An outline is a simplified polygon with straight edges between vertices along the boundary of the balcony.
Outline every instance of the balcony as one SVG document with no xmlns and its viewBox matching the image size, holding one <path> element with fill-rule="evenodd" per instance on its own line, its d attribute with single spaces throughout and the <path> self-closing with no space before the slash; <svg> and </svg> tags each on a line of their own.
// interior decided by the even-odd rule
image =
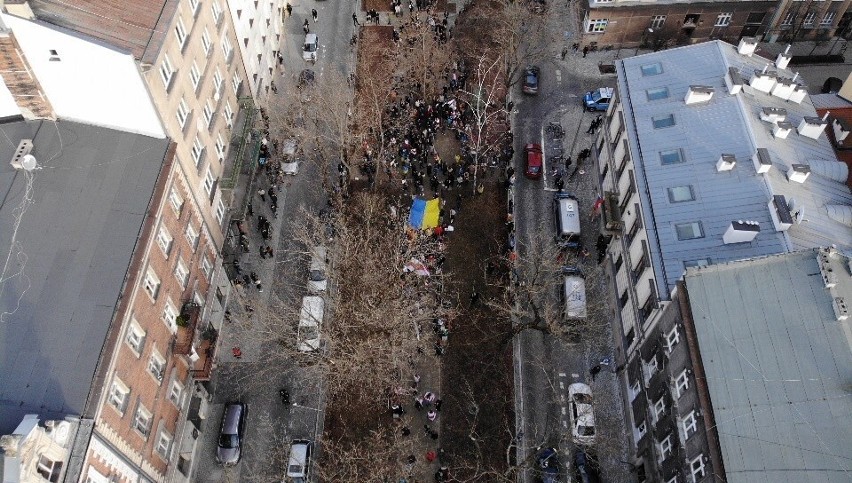
<svg viewBox="0 0 852 483">
<path fill-rule="evenodd" d="M 187 355 L 191 353 L 196 330 L 201 314 L 201 305 L 193 303 L 185 303 L 182 308 L 181 312 L 176 321 L 178 328 L 175 336 L 173 350 L 174 354 L 183 355 Z"/>
<path fill-rule="evenodd" d="M 623 223 L 621 213 L 618 202 L 618 193 L 608 191 L 604 193 L 604 219 L 606 230 L 620 232 L 623 228 Z"/>
<path fill-rule="evenodd" d="M 218 337 L 218 333 L 211 325 L 201 333 L 201 341 L 197 348 L 197 354 L 199 358 L 193 364 L 190 375 L 195 381 L 209 381 L 215 356 L 216 341 Z"/>
</svg>

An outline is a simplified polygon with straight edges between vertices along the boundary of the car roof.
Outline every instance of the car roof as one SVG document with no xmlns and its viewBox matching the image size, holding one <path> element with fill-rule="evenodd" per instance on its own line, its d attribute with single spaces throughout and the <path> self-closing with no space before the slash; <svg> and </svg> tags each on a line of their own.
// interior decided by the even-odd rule
<svg viewBox="0 0 852 483">
<path fill-rule="evenodd" d="M 225 407 L 225 411 L 223 417 L 223 431 L 236 433 L 237 432 L 240 419 L 244 410 L 244 404 L 237 402 L 230 403 Z"/>
<path fill-rule="evenodd" d="M 316 34 L 310 33 L 308 34 L 306 34 L 305 41 L 307 43 L 311 43 L 316 42 L 318 38 Z"/>
<path fill-rule="evenodd" d="M 594 427 L 595 425 L 594 414 L 592 406 L 588 404 L 577 404 L 577 417 L 576 424 L 588 427 Z"/>
<path fill-rule="evenodd" d="M 577 394 L 583 394 L 591 396 L 592 395 L 591 388 L 587 384 L 581 383 L 574 383 L 569 386 L 568 390 L 570 395 Z"/>
</svg>

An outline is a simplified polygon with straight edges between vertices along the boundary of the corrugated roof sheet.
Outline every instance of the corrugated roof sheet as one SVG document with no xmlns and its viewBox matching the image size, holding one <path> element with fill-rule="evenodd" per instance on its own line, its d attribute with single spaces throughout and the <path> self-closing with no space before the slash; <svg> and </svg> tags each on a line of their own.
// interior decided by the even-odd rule
<svg viewBox="0 0 852 483">
<path fill-rule="evenodd" d="M 718 432 L 728 483 L 757 482 L 798 483 L 807 481 L 849 482 L 852 457 L 852 395 L 848 389 L 852 376 L 852 342 L 848 328 L 837 321 L 832 308 L 832 297 L 840 295 L 852 300 L 852 280 L 846 267 L 849 259 L 836 252 L 831 258 L 831 266 L 843 279 L 831 292 L 824 287 L 814 249 L 781 255 L 688 270 L 685 280 Z"/>
<path fill-rule="evenodd" d="M 756 90 L 746 84 L 738 95 L 730 95 L 723 79 L 731 66 L 741 73 L 747 82 L 754 71 L 763 69 L 767 61 L 759 57 L 748 57 L 738 54 L 735 47 L 719 40 L 632 57 L 619 62 L 619 92 L 625 106 L 638 191 L 640 196 L 659 292 L 665 297 L 684 272 L 684 262 L 709 258 L 714 263 L 755 257 L 835 243 L 852 244 L 852 229 L 828 217 L 825 205 L 852 204 L 852 196 L 846 186 L 828 177 L 812 174 L 804 184 L 787 181 L 786 172 L 790 164 L 807 164 L 811 161 L 837 160 L 825 133 L 815 140 L 796 134 L 795 129 L 785 140 L 772 136 L 771 124 L 761 121 L 760 114 L 764 107 L 786 108 L 787 118 L 796 127 L 805 116 L 817 116 L 808 98 L 800 105 Z M 807 221 L 793 226 L 786 232 L 775 232 L 767 203 L 777 194 L 793 199 Z M 734 220 L 758 221 L 762 232 L 751 242 L 725 245 L 721 236 Z M 715 92 L 711 102 L 685 106 L 684 99 L 690 85 L 714 86 Z M 768 150 L 774 166 L 767 175 L 758 175 L 750 159 L 760 147 Z M 678 241 L 675 224 L 701 222 L 704 238 Z M 669 201 L 667 189 L 688 184 L 693 186 L 696 201 L 675 203 Z M 659 153 L 674 149 L 682 150 L 685 163 L 662 165 Z M 732 171 L 717 172 L 716 164 L 722 154 L 734 154 L 739 162 Z M 646 90 L 666 86 L 670 95 L 666 99 L 648 100 Z M 652 119 L 674 115 L 674 127 L 656 128 Z M 643 76 L 642 67 L 659 63 L 662 73 Z M 779 71 L 779 76 L 794 77 L 791 71 Z"/>
</svg>

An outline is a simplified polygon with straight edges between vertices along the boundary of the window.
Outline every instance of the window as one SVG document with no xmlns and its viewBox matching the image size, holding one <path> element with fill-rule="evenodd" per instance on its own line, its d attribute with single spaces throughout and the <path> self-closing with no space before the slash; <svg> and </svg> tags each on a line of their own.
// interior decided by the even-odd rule
<svg viewBox="0 0 852 483">
<path fill-rule="evenodd" d="M 704 458 L 703 454 L 690 461 L 690 466 L 692 481 L 697 483 L 698 479 L 702 478 L 706 475 L 704 463 Z"/>
<path fill-rule="evenodd" d="M 665 334 L 665 343 L 667 351 L 671 351 L 674 347 L 679 341 L 679 334 L 677 326 L 674 326 L 670 331 Z"/>
<path fill-rule="evenodd" d="M 203 115 L 206 123 L 209 128 L 212 124 L 213 118 L 215 111 L 210 99 L 208 99 L 205 104 L 203 111 Z"/>
<path fill-rule="evenodd" d="M 647 362 L 645 366 L 647 380 L 651 378 L 657 373 L 659 368 L 658 362 L 656 356 L 652 356 Z"/>
<path fill-rule="evenodd" d="M 766 12 L 754 12 L 749 14 L 746 20 L 746 24 L 761 24 L 766 16 Z"/>
<path fill-rule="evenodd" d="M 653 88 L 646 90 L 647 100 L 651 101 L 669 98 L 669 92 L 667 87 L 661 87 L 659 88 Z"/>
<path fill-rule="evenodd" d="M 167 90 L 170 88 L 173 77 L 175 71 L 171 62 L 168 55 L 164 55 L 159 69 L 164 86 Z"/>
<path fill-rule="evenodd" d="M 62 471 L 63 462 L 59 461 L 53 461 L 44 455 L 40 455 L 36 467 L 36 472 L 43 478 L 51 483 L 55 483 L 59 481 Z"/>
<path fill-rule="evenodd" d="M 671 435 L 669 435 L 658 443 L 658 450 L 660 454 L 660 461 L 662 461 L 672 454 L 672 440 Z"/>
<path fill-rule="evenodd" d="M 223 53 L 226 61 L 229 61 L 233 50 L 232 46 L 227 36 L 223 36 L 221 44 Z"/>
<path fill-rule="evenodd" d="M 212 263 L 209 258 L 206 254 L 202 259 L 201 269 L 204 275 L 208 282 L 210 281 L 212 275 L 213 267 Z"/>
<path fill-rule="evenodd" d="M 181 258 L 176 265 L 174 271 L 175 278 L 180 282 L 182 288 L 185 288 L 188 280 L 189 271 Z"/>
<path fill-rule="evenodd" d="M 785 27 L 789 28 L 793 23 L 795 19 L 795 13 L 792 11 L 788 12 L 787 12 L 784 18 L 780 24 L 781 27 Z"/>
<path fill-rule="evenodd" d="M 185 236 L 187 240 L 193 249 L 193 252 L 197 246 L 199 240 L 199 236 L 197 231 L 193 227 L 191 221 L 187 226 L 185 232 Z"/>
<path fill-rule="evenodd" d="M 656 63 L 642 65 L 640 68 L 643 76 L 652 76 L 661 74 L 663 72 L 662 65 L 658 62 Z"/>
<path fill-rule="evenodd" d="M 187 37 L 186 27 L 182 19 L 179 16 L 177 23 L 175 27 L 175 32 L 179 47 L 182 51 Z"/>
<path fill-rule="evenodd" d="M 179 218 L 181 213 L 183 204 L 183 199 L 174 186 L 170 192 L 169 201 L 176 214 Z"/>
<path fill-rule="evenodd" d="M 176 114 L 177 119 L 182 130 L 185 126 L 190 113 L 190 110 L 185 100 L 186 99 L 181 98 L 178 107 Z"/>
<path fill-rule="evenodd" d="M 682 241 L 694 239 L 703 238 L 704 236 L 703 230 L 701 222 L 691 222 L 687 223 L 674 224 L 678 240 Z"/>
<path fill-rule="evenodd" d="M 831 11 L 833 12 L 828 12 L 825 14 L 820 22 L 820 26 L 825 27 L 829 27 L 833 23 L 835 16 L 835 12 Z"/>
<path fill-rule="evenodd" d="M 144 347 L 146 336 L 146 331 L 140 326 L 136 320 L 132 318 L 128 327 L 125 339 L 125 341 L 138 358 L 139 357 Z"/>
<path fill-rule="evenodd" d="M 166 258 L 168 258 L 172 247 L 172 243 L 173 239 L 169 233 L 165 225 L 161 225 L 158 231 L 157 238 L 157 243 Z"/>
<path fill-rule="evenodd" d="M 671 150 L 661 151 L 659 154 L 660 160 L 662 165 L 668 165 L 681 163 L 685 161 L 685 160 L 680 149 L 675 149 Z"/>
<path fill-rule="evenodd" d="M 116 376 L 113 381 L 108 396 L 108 401 L 119 413 L 123 414 L 126 408 L 130 393 L 130 388 L 128 387 Z"/>
<path fill-rule="evenodd" d="M 659 422 L 660 416 L 664 413 L 665 409 L 665 404 L 664 397 L 659 398 L 654 404 L 653 408 L 654 412 L 654 420 Z"/>
<path fill-rule="evenodd" d="M 180 408 L 184 387 L 179 381 L 173 380 L 170 386 L 168 397 L 168 400 L 173 403 L 176 407 Z"/>
<path fill-rule="evenodd" d="M 169 459 L 171 446 L 174 437 L 162 426 L 158 434 L 157 443 L 155 447 L 155 452 L 166 461 L 170 460 Z"/>
<path fill-rule="evenodd" d="M 608 23 L 608 19 L 587 19 L 586 30 L 587 33 L 601 33 L 605 32 Z"/>
<path fill-rule="evenodd" d="M 687 439 L 693 434 L 697 431 L 697 421 L 695 415 L 695 411 L 690 411 L 684 418 L 682 422 L 682 426 L 684 433 L 685 439 Z"/>
<path fill-rule="evenodd" d="M 189 76 L 194 89 L 197 90 L 200 83 L 201 75 L 200 71 L 196 62 L 194 60 L 189 72 Z"/>
<path fill-rule="evenodd" d="M 651 17 L 650 28 L 654 30 L 659 30 L 665 25 L 666 15 L 655 15 Z"/>
<path fill-rule="evenodd" d="M 159 292 L 160 285 L 160 281 L 153 269 L 154 268 L 149 267 L 147 271 L 144 279 L 143 286 L 147 294 L 154 300 L 156 300 Z"/>
<path fill-rule="evenodd" d="M 636 429 L 637 435 L 637 441 L 641 439 L 647 432 L 647 426 L 646 421 L 643 420 Z"/>
<path fill-rule="evenodd" d="M 224 114 L 226 122 L 226 123 L 229 127 L 232 126 L 233 120 L 233 111 L 229 101 L 226 101 L 226 103 L 224 109 Z"/>
<path fill-rule="evenodd" d="M 214 23 L 218 25 L 222 17 L 223 10 L 217 1 L 214 1 L 211 5 L 211 11 L 214 19 Z"/>
<path fill-rule="evenodd" d="M 217 134 L 217 140 L 216 138 L 215 148 L 217 156 L 220 161 L 224 160 L 225 156 L 225 150 L 226 146 L 224 141 L 222 138 L 221 134 Z"/>
<path fill-rule="evenodd" d="M 219 199 L 216 206 L 215 215 L 217 221 L 220 225 L 223 223 L 226 210 L 225 206 L 221 199 Z"/>
<path fill-rule="evenodd" d="M 637 397 L 640 391 L 640 380 L 635 380 L 629 389 L 631 402 Z"/>
<path fill-rule="evenodd" d="M 223 77 L 219 68 L 217 67 L 214 72 L 213 79 L 214 88 L 216 94 L 221 94 L 221 89 L 224 83 Z"/>
<path fill-rule="evenodd" d="M 178 314 L 176 309 L 169 299 L 165 305 L 163 310 L 162 317 L 163 320 L 169 329 L 174 333 L 177 329 L 176 321 Z"/>
<path fill-rule="evenodd" d="M 722 13 L 717 16 L 714 26 L 717 27 L 726 27 L 730 25 L 732 16 L 732 13 Z"/>
<path fill-rule="evenodd" d="M 683 394 L 689 387 L 689 374 L 688 370 L 683 370 L 678 376 L 675 381 L 675 390 L 676 398 L 680 398 Z"/>
<path fill-rule="evenodd" d="M 233 90 L 235 94 L 238 94 L 242 80 L 238 73 L 234 73 L 233 77 L 232 78 L 232 84 Z"/>
<path fill-rule="evenodd" d="M 808 12 L 805 16 L 802 23 L 802 26 L 808 28 L 812 27 L 814 23 L 816 15 L 816 12 Z"/>
<path fill-rule="evenodd" d="M 201 40 L 205 56 L 209 56 L 212 50 L 212 43 L 208 29 L 205 27 L 202 33 Z"/>
<path fill-rule="evenodd" d="M 198 135 L 196 133 L 191 150 L 191 156 L 196 167 L 200 167 L 201 161 L 203 156 L 204 146 Z"/>
<path fill-rule="evenodd" d="M 159 382 L 162 382 L 166 366 L 166 361 L 156 350 L 153 350 L 148 362 L 147 369 L 148 373 L 153 377 Z"/>
<path fill-rule="evenodd" d="M 712 260 L 708 258 L 700 259 L 688 261 L 683 262 L 685 269 L 693 267 L 705 267 L 711 264 Z"/>
<path fill-rule="evenodd" d="M 194 17 L 198 12 L 200 3 L 199 0 L 189 0 L 190 8 L 191 12 Z"/>
<path fill-rule="evenodd" d="M 137 407 L 131 427 L 139 432 L 145 439 L 149 436 L 153 420 L 152 413 L 145 408 L 140 402 Z"/>
<path fill-rule="evenodd" d="M 672 187 L 667 189 L 669 201 L 672 203 L 677 203 L 681 202 L 694 201 L 695 199 L 693 188 L 691 185 L 680 186 Z"/>
<path fill-rule="evenodd" d="M 675 120 L 673 114 L 669 114 L 665 116 L 656 116 L 652 118 L 653 128 L 658 129 L 667 128 L 675 125 Z"/>
<path fill-rule="evenodd" d="M 203 183 L 203 189 L 208 195 L 212 195 L 212 191 L 216 180 L 212 171 L 208 166 Z"/>
</svg>

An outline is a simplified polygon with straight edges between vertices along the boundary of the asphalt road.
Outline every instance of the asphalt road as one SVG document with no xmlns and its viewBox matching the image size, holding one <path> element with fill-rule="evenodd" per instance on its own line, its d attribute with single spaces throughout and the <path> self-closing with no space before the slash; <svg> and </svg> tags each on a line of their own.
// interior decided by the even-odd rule
<svg viewBox="0 0 852 483">
<path fill-rule="evenodd" d="M 270 369 L 265 362 L 277 343 L 266 334 L 253 332 L 251 320 L 223 326 L 218 361 L 212 381 L 213 398 L 209 415 L 202 425 L 193 482 L 260 482 L 281 481 L 284 476 L 290 440 L 300 438 L 315 440 L 322 431 L 324 402 L 321 382 L 311 370 L 280 362 Z M 251 288 L 246 291 L 247 299 L 255 308 L 255 314 L 261 313 L 273 290 L 280 291 L 274 295 L 284 300 L 297 300 L 305 293 L 307 260 L 285 260 L 289 254 L 302 249 L 294 246 L 289 227 L 293 220 L 292 214 L 302 205 L 315 212 L 326 205 L 322 194 L 318 165 L 305 161 L 299 174 L 279 188 L 278 217 L 274 218 L 268 208 L 254 195 L 254 215 L 263 213 L 272 223 L 272 238 L 266 243 L 274 247 L 275 259 L 261 259 L 256 249 L 261 241 L 252 221 L 250 242 L 253 249 L 241 257 L 243 272 L 257 271 L 263 283 L 264 293 Z M 323 75 L 332 68 L 346 75 L 353 69 L 353 54 L 348 44 L 354 29 L 351 15 L 355 4 L 341 0 L 290 0 L 294 14 L 285 21 L 281 45 L 284 67 L 276 84 L 284 87 L 280 76 L 295 76 L 306 67 L 314 70 L 320 83 Z M 218 432 L 225 403 L 235 400 L 244 401 L 249 407 L 242 459 L 234 468 L 223 468 L 215 462 Z M 310 19 L 310 31 L 318 35 L 320 47 L 317 62 L 312 65 L 302 60 L 303 19 Z M 291 394 L 291 405 L 285 407 L 278 395 L 279 388 L 287 388 Z M 266 177 L 258 174 L 252 192 L 260 188 L 268 189 Z M 231 355 L 231 347 L 241 347 L 244 356 L 238 360 Z M 318 10 L 318 22 L 311 20 L 311 8 Z M 277 96 L 291 95 L 280 88 Z"/>
</svg>

